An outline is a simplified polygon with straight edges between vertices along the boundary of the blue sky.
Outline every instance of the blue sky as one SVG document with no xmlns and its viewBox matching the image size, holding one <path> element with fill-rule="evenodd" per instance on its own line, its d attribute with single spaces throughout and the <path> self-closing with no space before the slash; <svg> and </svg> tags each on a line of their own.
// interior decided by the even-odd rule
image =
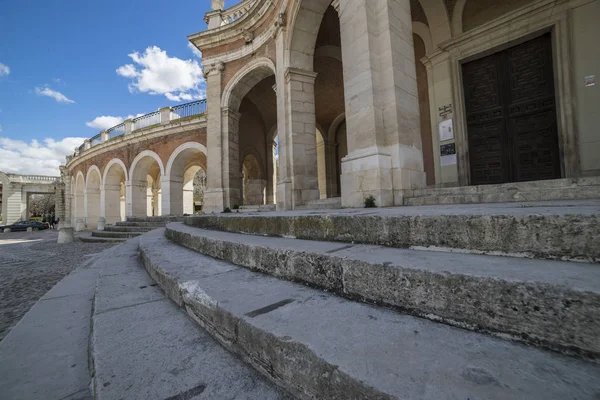
<svg viewBox="0 0 600 400">
<path fill-rule="evenodd" d="M 66 153 L 71 152 L 80 138 L 89 137 L 131 115 L 144 114 L 168 105 L 175 105 L 203 97 L 204 82 L 200 69 L 200 56 L 192 51 L 185 36 L 207 29 L 203 17 L 210 8 L 210 0 L 181 0 L 176 2 L 111 0 L 96 1 L 66 0 L 44 1 L 38 0 L 0 1 L 0 98 L 0 171 L 22 173 L 55 174 Z M 227 8 L 239 1 L 226 1 Z"/>
</svg>

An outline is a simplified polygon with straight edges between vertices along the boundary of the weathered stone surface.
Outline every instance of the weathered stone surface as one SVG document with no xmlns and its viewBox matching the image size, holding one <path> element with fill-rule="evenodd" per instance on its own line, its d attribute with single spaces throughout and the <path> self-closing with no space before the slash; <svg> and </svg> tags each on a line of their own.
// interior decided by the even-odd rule
<svg viewBox="0 0 600 400">
<path fill-rule="evenodd" d="M 73 228 L 69 227 L 60 227 L 58 232 L 58 236 L 57 243 L 61 244 L 65 243 L 69 243 L 73 242 L 74 238 Z"/>
<path fill-rule="evenodd" d="M 226 347 L 238 354 L 262 372 L 294 391 L 301 398 L 321 398 L 342 399 L 355 398 L 386 399 L 390 398 L 447 399 L 467 398 L 508 399 L 559 399 L 568 398 L 593 399 L 600 391 L 600 384 L 596 378 L 600 370 L 597 364 L 542 351 L 484 335 L 455 328 L 336 297 L 328 293 L 239 268 L 222 273 L 230 264 L 191 252 L 170 242 L 158 230 L 142 236 L 140 249 L 146 269 L 153 274 L 159 274 L 169 281 L 169 287 L 179 291 L 178 301 L 194 319 Z M 189 267 L 189 259 L 196 259 L 196 267 Z"/>
<path fill-rule="evenodd" d="M 416 315 L 466 328 L 508 334 L 519 340 L 565 352 L 595 358 L 600 357 L 600 342 L 596 339 L 600 328 L 600 270 L 593 264 L 538 260 L 467 254 L 395 249 L 370 245 L 345 245 L 338 243 L 262 237 L 196 229 L 177 223 L 167 225 L 166 236 L 175 242 L 203 254 L 278 277 L 311 285 L 349 297 L 396 308 Z"/>
<path fill-rule="evenodd" d="M 95 375 L 94 380 L 95 398 L 100 399 L 174 399 L 287 399 L 288 396 L 216 343 L 207 332 L 201 330 L 183 313 L 169 301 L 140 265 L 137 256 L 138 242 L 134 239 L 115 249 L 111 256 L 100 259 L 101 271 L 96 287 L 94 306 L 91 352 Z"/>
<path fill-rule="evenodd" d="M 600 262 L 600 210 L 598 203 L 592 202 L 593 206 L 586 206 L 582 213 L 577 208 L 561 207 L 523 207 L 515 205 L 475 209 L 457 208 L 405 207 L 405 209 L 353 210 L 332 211 L 325 213 L 279 213 L 256 215 L 209 215 L 186 217 L 185 224 L 202 228 L 261 235 L 381 245 L 400 248 L 417 247 L 439 247 L 484 252 L 497 252 L 511 254 L 520 253 L 539 258 L 583 259 L 589 261 Z"/>
</svg>

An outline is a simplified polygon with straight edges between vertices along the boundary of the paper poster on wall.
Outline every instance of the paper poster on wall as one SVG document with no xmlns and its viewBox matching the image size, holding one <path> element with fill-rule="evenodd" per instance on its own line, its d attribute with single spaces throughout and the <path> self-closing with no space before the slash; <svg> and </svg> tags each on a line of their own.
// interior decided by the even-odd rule
<svg viewBox="0 0 600 400">
<path fill-rule="evenodd" d="M 454 137 L 453 132 L 453 128 L 452 119 L 448 119 L 443 121 L 439 123 L 439 133 L 440 141 L 444 141 L 453 139 Z"/>
<path fill-rule="evenodd" d="M 454 142 L 449 144 L 445 144 L 440 146 L 440 153 L 441 155 L 440 160 L 440 165 L 443 166 L 453 165 L 457 164 L 456 151 Z"/>
</svg>

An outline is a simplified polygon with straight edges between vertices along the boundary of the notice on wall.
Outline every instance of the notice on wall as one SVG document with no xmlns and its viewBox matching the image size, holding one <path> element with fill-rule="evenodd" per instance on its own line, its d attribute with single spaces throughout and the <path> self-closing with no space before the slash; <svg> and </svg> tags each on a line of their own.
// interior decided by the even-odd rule
<svg viewBox="0 0 600 400">
<path fill-rule="evenodd" d="M 457 164 L 456 151 L 454 142 L 449 144 L 445 144 L 440 146 L 440 153 L 441 155 L 440 160 L 440 165 L 443 166 L 453 165 Z"/>
<path fill-rule="evenodd" d="M 591 76 L 586 76 L 584 79 L 584 83 L 585 87 L 589 87 L 597 85 L 596 84 L 596 80 L 595 75 L 589 75 Z"/>
<path fill-rule="evenodd" d="M 452 119 L 448 119 L 448 120 L 441 121 L 439 124 L 439 133 L 440 141 L 443 141 L 450 140 L 454 138 L 453 131 L 453 126 Z"/>
</svg>

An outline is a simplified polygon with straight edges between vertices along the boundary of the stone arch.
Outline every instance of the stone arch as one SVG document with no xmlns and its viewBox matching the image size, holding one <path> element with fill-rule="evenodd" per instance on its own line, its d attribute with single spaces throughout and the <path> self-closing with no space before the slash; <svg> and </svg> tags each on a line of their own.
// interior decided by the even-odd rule
<svg viewBox="0 0 600 400">
<path fill-rule="evenodd" d="M 162 176 L 164 178 L 164 167 L 161 158 L 154 152 L 150 150 L 144 150 L 136 156 L 130 167 L 127 198 L 127 215 L 137 217 L 142 216 L 157 215 L 161 215 L 161 204 L 162 196 L 160 184 Z M 154 176 L 150 175 L 156 164 L 158 167 Z M 148 179 L 149 175 L 153 179 Z"/>
<path fill-rule="evenodd" d="M 321 46 L 315 49 L 315 57 L 327 57 L 332 58 L 340 62 L 343 62 L 342 57 L 341 48 L 336 46 L 330 45 L 324 45 L 326 46 Z"/>
<path fill-rule="evenodd" d="M 460 36 L 463 32 L 463 14 L 464 10 L 467 0 L 457 0 L 457 1 L 452 11 L 452 33 L 453 37 Z"/>
<path fill-rule="evenodd" d="M 106 220 L 106 224 L 113 224 L 119 221 L 125 220 L 126 216 L 126 191 L 125 186 L 128 179 L 128 172 L 125 163 L 121 160 L 116 158 L 109 161 L 104 170 L 101 191 L 101 214 Z"/>
<path fill-rule="evenodd" d="M 267 175 L 266 174 L 264 170 L 264 166 L 262 158 L 260 155 L 260 153 L 257 149 L 252 146 L 246 146 L 242 152 L 241 155 L 241 159 L 244 160 L 247 156 L 252 155 L 258 162 L 258 163 L 261 179 L 265 177 Z"/>
<path fill-rule="evenodd" d="M 167 163 L 166 170 L 161 186 L 161 190 L 164 194 L 162 204 L 162 215 L 180 215 L 193 213 L 193 180 L 196 173 L 200 168 L 206 171 L 206 162 L 207 150 L 205 146 L 197 142 L 186 142 L 175 149 L 171 154 Z M 187 171 L 192 168 L 191 172 Z"/>
<path fill-rule="evenodd" d="M 276 73 L 276 67 L 272 60 L 266 57 L 260 57 L 248 63 L 231 78 L 224 89 L 222 99 L 222 108 L 238 111 L 241 104 L 242 100 L 251 89 L 258 83 L 264 79 Z"/>
<path fill-rule="evenodd" d="M 101 196 L 102 176 L 99 168 L 95 165 L 88 168 L 86 175 L 84 196 L 85 198 L 85 215 L 87 228 L 96 229 L 98 225 L 98 219 L 101 215 Z"/>
<path fill-rule="evenodd" d="M 444 4 L 444 0 L 419 0 L 420 3 L 425 13 L 430 30 L 432 45 L 435 47 L 441 43 L 451 38 L 451 31 L 448 13 Z"/>
<path fill-rule="evenodd" d="M 73 208 L 74 216 L 73 214 L 74 221 L 74 225 L 77 231 L 83 230 L 85 227 L 85 179 L 81 170 L 77 172 L 73 188 L 74 207 Z"/>
<path fill-rule="evenodd" d="M 331 0 L 313 0 L 309 1 L 303 0 L 297 0 L 292 2 L 290 7 L 292 16 L 290 25 L 291 29 L 291 34 L 288 38 L 288 56 L 289 66 L 308 71 L 313 71 L 313 64 L 316 40 L 320 29 L 322 19 L 325 12 L 331 4 Z"/>
<path fill-rule="evenodd" d="M 425 46 L 426 52 L 428 55 L 433 49 L 433 47 L 430 28 L 425 24 L 421 22 L 417 22 L 413 21 L 412 24 L 413 29 L 413 33 L 419 36 L 422 40 Z M 415 60 L 415 62 L 420 62 L 420 60 Z"/>
</svg>

